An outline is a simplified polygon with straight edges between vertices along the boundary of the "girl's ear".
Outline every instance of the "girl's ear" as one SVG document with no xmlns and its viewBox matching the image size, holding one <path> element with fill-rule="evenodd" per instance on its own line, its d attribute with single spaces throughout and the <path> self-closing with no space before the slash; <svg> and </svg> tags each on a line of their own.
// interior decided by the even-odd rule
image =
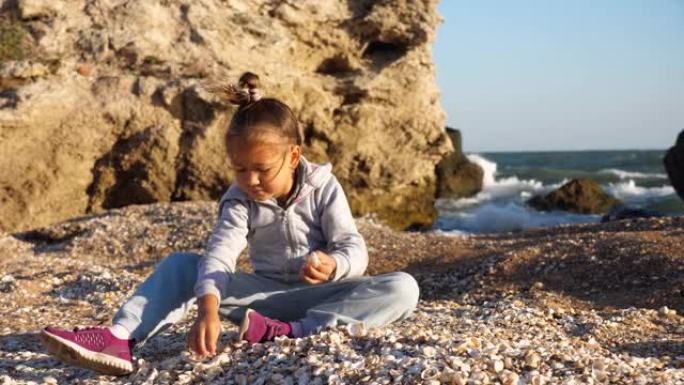
<svg viewBox="0 0 684 385">
<path fill-rule="evenodd" d="M 295 170 L 299 163 L 301 155 L 301 147 L 298 145 L 294 145 L 291 147 L 290 154 L 290 167 Z"/>
</svg>

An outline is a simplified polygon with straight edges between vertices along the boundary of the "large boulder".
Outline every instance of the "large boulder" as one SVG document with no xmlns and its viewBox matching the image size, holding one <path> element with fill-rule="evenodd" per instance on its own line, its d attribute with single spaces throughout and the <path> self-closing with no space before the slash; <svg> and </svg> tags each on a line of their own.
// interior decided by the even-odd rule
<svg viewBox="0 0 684 385">
<path fill-rule="evenodd" d="M 0 228 L 10 232 L 44 225 L 73 216 L 136 203 L 176 200 L 217 200 L 232 181 L 222 140 L 232 109 L 223 109 L 202 86 L 227 79 L 234 82 L 245 69 L 260 75 L 265 93 L 282 99 L 292 107 L 305 130 L 305 155 L 315 162 L 332 162 L 356 215 L 375 213 L 378 218 L 396 228 L 431 223 L 435 216 L 434 202 L 437 191 L 436 165 L 453 149 L 444 129 L 444 123 L 430 50 L 440 18 L 436 11 L 437 1 L 348 0 L 277 2 L 266 0 L 208 0 L 196 3 L 179 0 L 123 1 L 58 1 L 26 0 L 6 2 L 3 8 L 13 22 L 13 47 L 24 47 L 27 38 L 32 46 L 4 56 L 0 71 L 0 153 L 4 154 L 0 163 Z"/>
<path fill-rule="evenodd" d="M 436 169 L 438 182 L 437 194 L 439 198 L 447 198 L 456 199 L 473 196 L 482 190 L 484 173 L 480 166 L 472 162 L 463 154 L 462 147 L 462 136 L 460 130 L 447 127 L 447 132 L 455 150 L 447 156 L 438 164 Z"/>
<path fill-rule="evenodd" d="M 684 129 L 680 133 L 674 146 L 668 150 L 664 158 L 663 162 L 671 183 L 674 188 L 680 197 L 680 198 L 684 200 Z"/>
<path fill-rule="evenodd" d="M 608 212 L 615 205 L 623 203 L 605 193 L 597 182 L 589 179 L 574 179 L 544 196 L 536 196 L 526 202 L 531 206 L 541 211 L 546 211 L 559 210 L 582 214 L 603 214 Z"/>
</svg>

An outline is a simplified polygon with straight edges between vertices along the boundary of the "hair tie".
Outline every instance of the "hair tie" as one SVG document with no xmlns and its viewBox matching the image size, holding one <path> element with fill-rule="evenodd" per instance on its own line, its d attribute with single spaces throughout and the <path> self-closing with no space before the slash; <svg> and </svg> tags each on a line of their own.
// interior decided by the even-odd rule
<svg viewBox="0 0 684 385">
<path fill-rule="evenodd" d="M 248 89 L 248 92 L 250 96 L 250 102 L 255 102 L 259 101 L 262 97 L 263 96 L 259 88 L 253 88 L 252 89 Z"/>
</svg>

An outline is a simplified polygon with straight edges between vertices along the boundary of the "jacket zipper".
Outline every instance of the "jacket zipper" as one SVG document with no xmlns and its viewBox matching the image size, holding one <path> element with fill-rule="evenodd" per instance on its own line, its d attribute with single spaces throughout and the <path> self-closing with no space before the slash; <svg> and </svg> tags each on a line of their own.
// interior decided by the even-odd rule
<svg viewBox="0 0 684 385">
<path fill-rule="evenodd" d="M 283 210 L 282 216 L 286 227 L 286 237 L 288 241 L 290 250 L 288 254 L 287 265 L 286 278 L 288 282 L 291 280 L 291 269 L 292 263 L 296 249 L 294 242 L 294 237 L 292 231 L 290 220 L 289 221 L 287 210 Z"/>
</svg>

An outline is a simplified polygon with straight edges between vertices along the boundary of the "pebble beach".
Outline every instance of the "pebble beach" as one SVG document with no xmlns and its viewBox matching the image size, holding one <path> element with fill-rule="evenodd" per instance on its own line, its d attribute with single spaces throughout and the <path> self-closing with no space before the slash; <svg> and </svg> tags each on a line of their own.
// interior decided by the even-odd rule
<svg viewBox="0 0 684 385">
<path fill-rule="evenodd" d="M 121 303 L 164 256 L 173 251 L 201 251 L 213 223 L 217 206 L 212 203 L 190 202 L 134 206 L 70 220 L 53 226 L 17 234 L 0 234 L 0 309 L 0 384 L 189 384 L 194 383 L 243 384 L 684 384 L 684 284 L 683 217 L 626 220 L 602 224 L 574 225 L 493 235 L 457 236 L 436 233 L 398 232 L 380 225 L 371 218 L 359 218 L 358 226 L 368 245 L 370 257 L 369 275 L 402 269 L 414 275 L 421 286 L 421 300 L 413 316 L 384 328 L 370 329 L 362 325 L 339 326 L 302 339 L 286 339 L 251 346 L 235 341 L 237 327 L 225 321 L 218 355 L 204 361 L 186 351 L 185 336 L 195 315 L 155 336 L 133 353 L 138 361 L 133 374 L 121 377 L 107 376 L 60 363 L 46 354 L 36 332 L 50 324 L 66 328 L 107 323 Z M 239 268 L 250 269 L 243 259 Z"/>
</svg>

